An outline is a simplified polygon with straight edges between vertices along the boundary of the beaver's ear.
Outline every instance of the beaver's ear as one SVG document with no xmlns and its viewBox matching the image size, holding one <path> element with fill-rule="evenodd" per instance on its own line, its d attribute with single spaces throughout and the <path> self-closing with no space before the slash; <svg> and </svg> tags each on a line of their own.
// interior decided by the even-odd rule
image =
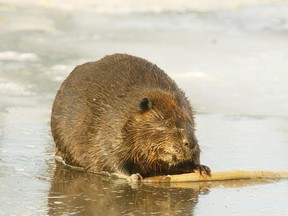
<svg viewBox="0 0 288 216">
<path fill-rule="evenodd" d="M 142 99 L 139 105 L 142 112 L 145 112 L 151 109 L 152 107 L 152 101 L 149 99 L 145 97 L 145 98 Z"/>
</svg>

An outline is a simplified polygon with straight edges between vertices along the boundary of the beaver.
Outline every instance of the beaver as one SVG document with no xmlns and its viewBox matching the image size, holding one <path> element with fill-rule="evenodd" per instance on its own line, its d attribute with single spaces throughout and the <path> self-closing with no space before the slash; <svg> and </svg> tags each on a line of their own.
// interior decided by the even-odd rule
<svg viewBox="0 0 288 216">
<path fill-rule="evenodd" d="M 200 164 L 200 149 L 195 133 L 195 123 L 192 108 L 184 93 L 166 73 L 155 65 L 141 58 L 126 54 L 113 54 L 96 61 L 86 63 L 75 68 L 62 84 L 58 91 L 53 104 L 51 118 L 51 127 L 52 135 L 56 144 L 56 156 L 61 157 L 66 164 L 80 167 L 92 172 L 101 172 L 116 173 L 128 176 L 136 174 L 144 178 L 157 175 L 176 174 L 192 172 L 197 169 L 202 173 L 210 175 L 210 168 Z"/>
</svg>

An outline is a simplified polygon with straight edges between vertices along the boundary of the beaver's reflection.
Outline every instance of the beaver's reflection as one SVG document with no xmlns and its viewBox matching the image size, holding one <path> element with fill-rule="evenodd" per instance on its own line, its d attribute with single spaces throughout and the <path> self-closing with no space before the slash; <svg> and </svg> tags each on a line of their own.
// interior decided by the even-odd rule
<svg viewBox="0 0 288 216">
<path fill-rule="evenodd" d="M 55 215 L 124 215 L 128 214 L 134 215 L 152 213 L 163 215 L 175 215 L 192 214 L 194 207 L 198 200 L 198 196 L 201 191 L 199 188 L 194 188 L 172 187 L 166 184 L 151 185 L 137 184 L 137 187 L 129 185 L 126 180 L 114 179 L 111 177 L 98 175 L 71 169 L 58 164 L 54 176 L 52 180 L 50 192 L 48 199 L 49 210 L 48 215 Z"/>
</svg>

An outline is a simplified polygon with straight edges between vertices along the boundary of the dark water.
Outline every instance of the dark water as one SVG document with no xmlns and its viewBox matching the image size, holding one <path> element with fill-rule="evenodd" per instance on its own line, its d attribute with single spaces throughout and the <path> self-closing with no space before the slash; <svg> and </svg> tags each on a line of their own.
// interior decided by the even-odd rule
<svg viewBox="0 0 288 216">
<path fill-rule="evenodd" d="M 204 12 L 190 11 L 171 11 L 136 13 L 96 13 L 91 10 L 65 10 L 50 7 L 0 2 L 0 33 L 1 37 L 0 50 L 0 215 L 140 215 L 144 214 L 159 215 L 288 215 L 287 203 L 288 181 L 233 181 L 210 184 L 204 183 L 160 184 L 129 183 L 124 180 L 82 172 L 58 165 L 54 162 L 54 145 L 49 129 L 50 112 L 54 96 L 62 81 L 77 64 L 98 59 L 107 54 L 118 52 L 124 52 L 140 56 L 152 61 L 165 70 L 184 89 L 196 110 L 197 133 L 202 149 L 202 163 L 211 167 L 214 171 L 239 169 L 252 170 L 288 170 L 288 64 L 288 6 L 286 2 L 251 6 L 235 9 L 212 10 Z"/>
</svg>

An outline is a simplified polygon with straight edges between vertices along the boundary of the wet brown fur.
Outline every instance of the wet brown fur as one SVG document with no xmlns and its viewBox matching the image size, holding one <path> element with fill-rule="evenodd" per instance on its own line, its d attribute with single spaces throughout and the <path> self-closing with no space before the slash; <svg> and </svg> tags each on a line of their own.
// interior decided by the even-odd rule
<svg viewBox="0 0 288 216">
<path fill-rule="evenodd" d="M 200 149 L 194 133 L 195 125 L 191 106 L 184 94 L 177 86 L 174 81 L 155 65 L 143 59 L 125 54 L 114 54 L 97 61 L 84 64 L 75 68 L 63 83 L 57 94 L 52 108 L 51 123 L 52 134 L 56 144 L 57 151 L 56 155 L 61 156 L 67 164 L 83 167 L 88 170 L 94 172 L 104 171 L 121 173 L 127 175 L 138 173 L 144 177 L 153 175 L 191 172 L 195 169 L 200 169 L 209 174 L 210 171 L 208 167 L 200 165 Z"/>
</svg>

